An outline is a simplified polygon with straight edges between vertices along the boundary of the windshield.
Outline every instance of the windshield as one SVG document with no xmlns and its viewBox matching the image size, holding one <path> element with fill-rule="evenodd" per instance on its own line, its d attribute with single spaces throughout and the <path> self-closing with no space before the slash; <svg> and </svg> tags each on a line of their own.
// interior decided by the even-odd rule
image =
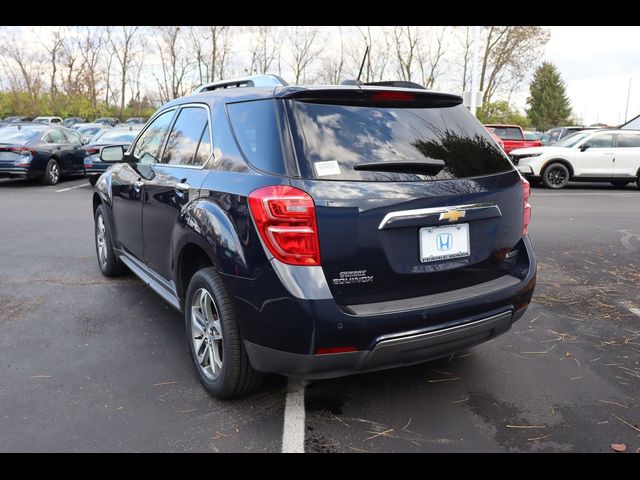
<svg viewBox="0 0 640 480">
<path fill-rule="evenodd" d="M 574 146 L 582 140 L 591 134 L 591 132 L 578 132 L 572 134 L 557 142 L 554 146 L 561 147 L 565 147 L 569 148 Z"/>
<path fill-rule="evenodd" d="M 25 144 L 35 137 L 39 133 L 43 131 L 40 129 L 24 127 L 19 128 L 14 126 L 7 126 L 7 127 L 0 129 L 0 143 L 7 143 L 23 145 Z"/>
<path fill-rule="evenodd" d="M 139 132 L 139 130 L 127 130 L 106 130 L 97 134 L 92 140 L 91 142 L 94 143 L 99 140 L 102 143 L 131 143 L 136 136 Z"/>
</svg>

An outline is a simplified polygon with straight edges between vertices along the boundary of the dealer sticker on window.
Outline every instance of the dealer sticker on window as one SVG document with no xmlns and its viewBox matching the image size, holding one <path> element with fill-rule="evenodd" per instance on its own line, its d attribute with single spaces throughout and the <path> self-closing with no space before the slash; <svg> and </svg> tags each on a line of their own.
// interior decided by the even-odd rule
<svg viewBox="0 0 640 480">
<path fill-rule="evenodd" d="M 334 175 L 340 175 L 341 171 L 338 162 L 334 160 L 334 161 L 315 162 L 314 164 L 317 175 L 319 177 Z"/>
</svg>

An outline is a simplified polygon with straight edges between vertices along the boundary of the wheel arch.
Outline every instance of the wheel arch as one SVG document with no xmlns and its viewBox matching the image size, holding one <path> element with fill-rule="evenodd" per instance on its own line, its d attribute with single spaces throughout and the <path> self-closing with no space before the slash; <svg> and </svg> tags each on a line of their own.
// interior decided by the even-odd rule
<svg viewBox="0 0 640 480">
<path fill-rule="evenodd" d="M 571 179 L 574 175 L 574 170 L 572 165 L 568 160 L 561 158 L 554 158 L 545 162 L 542 166 L 540 170 L 540 176 L 544 175 L 544 172 L 548 166 L 554 163 L 559 163 L 564 165 L 569 171 L 570 177 Z"/>
</svg>

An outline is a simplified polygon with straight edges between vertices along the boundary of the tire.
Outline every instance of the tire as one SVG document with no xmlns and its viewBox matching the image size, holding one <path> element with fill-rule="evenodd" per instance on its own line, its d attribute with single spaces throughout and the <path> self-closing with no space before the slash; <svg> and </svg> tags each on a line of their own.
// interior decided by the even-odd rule
<svg viewBox="0 0 640 480">
<path fill-rule="evenodd" d="M 94 235 L 96 247 L 96 253 L 99 267 L 103 275 L 107 277 L 117 276 L 126 272 L 126 267 L 119 259 L 115 253 L 113 246 L 112 237 L 107 222 L 104 220 L 105 214 L 103 205 L 100 205 L 96 210 L 94 218 Z"/>
<path fill-rule="evenodd" d="M 45 185 L 55 185 L 59 182 L 61 174 L 60 169 L 58 162 L 54 159 L 50 159 L 46 166 L 44 175 L 40 181 Z"/>
<path fill-rule="evenodd" d="M 199 380 L 207 391 L 212 395 L 219 398 L 231 398 L 246 394 L 260 387 L 265 375 L 254 370 L 250 363 L 237 325 L 235 313 L 228 294 L 220 277 L 213 268 L 209 267 L 200 270 L 194 274 L 189 284 L 184 304 L 186 333 L 188 346 Z"/>
<path fill-rule="evenodd" d="M 616 181 L 611 181 L 610 183 L 615 187 L 623 187 L 631 183 L 631 181 L 623 180 L 620 180 Z"/>
<path fill-rule="evenodd" d="M 100 176 L 92 175 L 88 177 L 88 180 L 91 186 L 95 186 L 99 177 Z"/>
<path fill-rule="evenodd" d="M 568 183 L 570 178 L 570 173 L 568 168 L 563 163 L 552 163 L 546 167 L 542 175 L 542 181 L 547 188 L 558 189 L 565 187 Z"/>
<path fill-rule="evenodd" d="M 640 175 L 639 175 L 636 181 L 636 186 L 637 184 L 638 189 L 640 189 Z"/>
</svg>

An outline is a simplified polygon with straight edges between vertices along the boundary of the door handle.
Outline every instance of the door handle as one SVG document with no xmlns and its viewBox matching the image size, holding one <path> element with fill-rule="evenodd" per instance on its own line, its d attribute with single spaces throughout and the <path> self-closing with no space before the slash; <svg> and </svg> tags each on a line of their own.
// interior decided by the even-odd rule
<svg viewBox="0 0 640 480">
<path fill-rule="evenodd" d="M 177 191 L 184 192 L 189 191 L 190 187 L 189 183 L 179 182 L 175 184 L 175 188 Z"/>
<path fill-rule="evenodd" d="M 135 192 L 139 192 L 144 185 L 144 182 L 142 181 L 137 181 L 133 184 Z"/>
</svg>

